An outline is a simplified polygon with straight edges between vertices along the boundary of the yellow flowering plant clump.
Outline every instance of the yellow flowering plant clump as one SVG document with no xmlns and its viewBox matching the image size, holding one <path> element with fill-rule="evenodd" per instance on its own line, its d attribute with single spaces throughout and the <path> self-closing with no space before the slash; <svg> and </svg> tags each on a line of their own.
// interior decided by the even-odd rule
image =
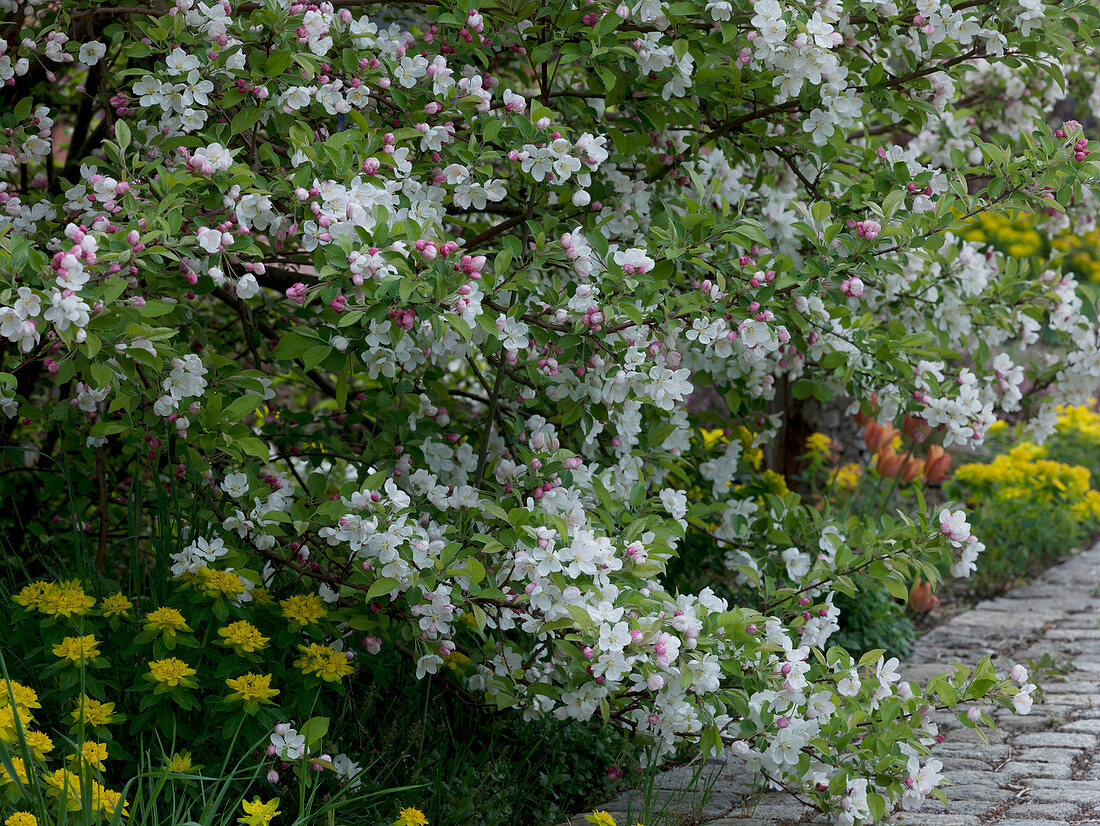
<svg viewBox="0 0 1100 826">
<path fill-rule="evenodd" d="M 194 763 L 191 753 L 185 750 L 180 752 L 176 752 L 169 756 L 163 767 L 167 772 L 175 774 L 188 774 L 197 772 L 204 767 L 200 764 Z"/>
<path fill-rule="evenodd" d="M 611 814 L 605 811 L 600 810 L 596 810 L 584 817 L 587 821 L 595 826 L 618 826 L 617 822 Z M 644 826 L 640 823 L 636 823 L 632 826 Z"/>
<path fill-rule="evenodd" d="M 405 807 L 400 810 L 394 826 L 428 826 L 429 821 L 422 811 L 413 807 Z"/>
<path fill-rule="evenodd" d="M 20 810 L 25 807 L 37 809 L 43 800 L 54 814 L 86 812 L 98 820 L 109 821 L 118 813 L 124 817 L 128 815 L 127 804 L 122 794 L 106 785 L 104 775 L 110 753 L 106 743 L 81 738 L 73 739 L 62 735 L 56 738 L 38 727 L 34 712 L 43 709 L 36 690 L 22 683 L 5 678 L 0 680 L 0 769 L 0 784 L 5 802 L 17 809 L 3 823 L 20 825 L 39 822 L 33 813 Z M 32 784 L 36 784 L 43 795 L 36 797 Z"/>
<path fill-rule="evenodd" d="M 75 707 L 69 714 L 72 730 L 85 729 L 83 730 L 98 733 L 112 724 L 120 722 L 125 719 L 124 715 L 115 713 L 115 702 L 103 701 L 83 695 L 75 700 Z"/>
<path fill-rule="evenodd" d="M 1044 217 L 1026 212 L 1003 213 L 984 212 L 970 219 L 968 228 L 962 232 L 962 239 L 972 243 L 990 246 L 1014 259 L 1037 257 L 1047 264 L 1059 266 L 1064 270 L 1074 273 L 1086 281 L 1100 284 L 1100 229 L 1091 229 L 1081 232 L 1074 232 L 1072 227 L 1063 229 L 1052 235 L 1043 227 Z"/>
<path fill-rule="evenodd" d="M 971 219 L 971 226 L 961 234 L 964 240 L 972 243 L 992 245 L 1014 258 L 1024 258 L 1049 253 L 1049 241 L 1038 231 L 1034 227 L 1035 217 L 1024 213 L 1006 214 L 983 213 Z"/>
<path fill-rule="evenodd" d="M 0 610 L 0 631 L 14 642 L 3 658 L 20 675 L 0 698 L 0 745 L 12 759 L 0 777 L 0 792 L 40 780 L 44 789 L 66 794 L 66 806 L 93 805 L 101 812 L 118 800 L 100 778 L 133 776 L 157 766 L 176 782 L 202 786 L 202 766 L 187 752 L 177 751 L 167 736 L 208 753 L 231 755 L 245 744 L 266 737 L 281 720 L 314 718 L 314 707 L 330 690 L 343 694 L 342 682 L 356 670 L 338 637 L 340 612 L 315 593 L 284 593 L 272 600 L 258 573 L 205 566 L 179 574 L 158 601 L 110 590 L 98 600 L 94 583 L 39 581 L 25 584 L 10 597 L 11 611 Z M 325 771 L 294 771 L 304 788 L 321 782 L 343 784 L 356 760 L 343 754 L 338 764 L 318 750 L 310 759 Z M 50 691 L 58 693 L 58 730 L 36 724 L 41 687 L 26 675 L 45 680 Z M 258 751 L 256 771 L 278 775 L 278 758 Z M 167 739 L 146 761 L 151 729 Z M 96 777 L 99 786 L 79 788 L 74 778 Z M 318 748 L 317 725 L 302 727 Z M 262 820 L 264 809 L 250 814 Z"/>
<path fill-rule="evenodd" d="M 298 646 L 301 656 L 295 660 L 294 665 L 307 675 L 314 675 L 326 682 L 338 683 L 342 677 L 352 674 L 355 668 L 348 660 L 345 654 L 328 646 L 312 643 L 307 646 Z"/>
<path fill-rule="evenodd" d="M 984 498 L 1002 501 L 1027 501 L 1033 503 L 1048 503 L 1057 502 L 1066 506 L 1081 519 L 1094 519 L 1100 516 L 1100 495 L 1090 487 L 1090 470 L 1080 466 L 1073 466 L 1048 459 L 1046 448 L 1027 441 L 1018 444 L 988 463 L 972 463 L 960 466 L 956 472 L 956 479 L 967 488 L 969 501 L 975 503 Z"/>
<path fill-rule="evenodd" d="M 269 642 L 269 638 L 265 636 L 252 624 L 243 620 L 239 620 L 219 629 L 217 633 L 222 638 L 219 642 L 223 645 L 233 650 L 238 656 L 254 660 L 259 658 L 251 656 L 260 651 L 264 650 Z"/>
<path fill-rule="evenodd" d="M 326 617 L 328 612 L 319 596 L 315 594 L 303 594 L 289 597 L 279 603 L 282 610 L 282 614 L 290 623 L 292 628 L 299 628 L 313 625 L 318 623 Z"/>
<path fill-rule="evenodd" d="M 245 814 L 238 818 L 238 822 L 247 826 L 267 826 L 279 812 L 279 798 L 277 797 L 265 802 L 261 801 L 259 797 L 255 797 L 250 801 L 243 799 L 241 805 Z"/>
<path fill-rule="evenodd" d="M 113 630 L 117 630 L 123 619 L 129 618 L 134 605 L 127 596 L 121 593 L 116 593 L 102 599 L 99 608 L 100 615 L 108 620 L 109 627 Z"/>
<path fill-rule="evenodd" d="M 57 583 L 41 581 L 31 583 L 26 586 L 13 598 L 14 602 L 29 611 L 35 611 L 52 620 L 80 617 L 90 613 L 95 604 L 95 598 L 86 593 L 82 584 L 77 579 Z"/>
<path fill-rule="evenodd" d="M 172 647 L 178 634 L 188 633 L 192 631 L 186 620 L 177 608 L 162 607 L 156 609 L 148 614 L 145 619 L 145 627 L 147 632 L 151 632 L 153 636 L 161 637 L 167 646 Z"/>
<path fill-rule="evenodd" d="M 227 686 L 233 690 L 228 696 L 227 700 L 240 702 L 246 711 L 253 712 L 257 710 L 261 704 L 273 704 L 274 700 L 280 693 L 279 689 L 273 688 L 271 684 L 272 678 L 270 674 L 259 675 L 250 672 L 235 678 L 226 679 Z"/>
<path fill-rule="evenodd" d="M 92 634 L 78 636 L 67 636 L 51 648 L 54 655 L 68 665 L 83 667 L 104 667 L 107 663 L 100 655 L 99 647 L 100 641 Z"/>
<path fill-rule="evenodd" d="M 975 509 L 975 530 L 988 548 L 985 561 L 979 569 L 975 589 L 979 594 L 994 595 L 1013 583 L 1018 577 L 1034 573 L 1038 566 L 1054 561 L 1100 527 L 1100 491 L 1093 487 L 1100 475 L 1100 416 L 1093 405 L 1057 406 L 1054 420 L 1046 424 L 1047 439 L 1040 445 L 1024 437 L 1021 425 L 1009 425 L 999 428 L 991 444 L 998 453 L 985 462 L 972 462 L 959 467 L 951 484 L 945 487 L 945 493 L 965 500 Z"/>
</svg>

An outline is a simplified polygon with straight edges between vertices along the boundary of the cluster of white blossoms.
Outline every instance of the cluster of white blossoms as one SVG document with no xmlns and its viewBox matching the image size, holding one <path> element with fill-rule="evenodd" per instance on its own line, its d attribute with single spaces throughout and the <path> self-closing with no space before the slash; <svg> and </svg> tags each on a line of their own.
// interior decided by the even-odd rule
<svg viewBox="0 0 1100 826">
<path fill-rule="evenodd" d="M 833 585 L 864 569 L 904 589 L 911 562 L 937 556 L 957 577 L 973 573 L 983 549 L 959 511 L 917 515 L 896 526 L 842 524 L 768 482 L 759 452 L 781 433 L 784 404 L 842 396 L 884 422 L 915 416 L 943 446 L 977 447 L 999 415 L 1033 414 L 1039 436 L 1053 427 L 1055 404 L 1083 402 L 1100 382 L 1100 338 L 1074 278 L 961 240 L 961 221 L 987 210 L 1046 210 L 1049 230 L 1095 228 L 1099 202 L 1086 189 L 1100 179 L 1079 124 L 1052 119 L 1055 103 L 1099 98 L 1094 56 L 1049 44 L 1038 28 L 1069 32 L 1097 15 L 1031 0 L 1006 7 L 830 0 L 804 8 L 769 0 L 590 2 L 534 11 L 526 21 L 452 2 L 400 4 L 372 17 L 349 3 L 172 1 L 162 13 L 138 14 L 79 0 L 34 8 L 0 50 L 0 334 L 0 400 L 6 438 L 38 448 L 45 427 L 76 435 L 73 462 L 118 445 L 119 476 L 161 483 L 172 473 L 206 520 L 171 560 L 175 577 L 232 564 L 249 599 L 252 554 L 292 570 L 299 583 L 356 616 L 335 632 L 368 631 L 367 652 L 410 651 L 418 677 L 445 671 L 488 703 L 568 720 L 603 717 L 667 752 L 685 737 L 711 751 L 727 743 L 772 782 L 801 788 L 847 824 L 880 817 L 886 800 L 915 809 L 941 779 L 922 747 L 936 738 L 920 688 L 900 678 L 893 659 L 857 660 L 829 644 L 840 623 Z M 667 575 L 673 558 L 714 549 L 714 582 L 687 594 Z M 1026 713 L 1031 692 L 1018 676 L 989 683 L 993 698 Z M 79 41 L 74 20 L 111 14 L 115 33 Z M 303 757 L 301 737 L 287 725 L 271 739 L 278 754 Z M 846 737 L 854 713 L 869 714 L 867 743 Z M 887 743 L 873 737 L 886 724 L 905 732 Z M 700 435 L 717 427 L 740 435 L 714 441 Z"/>
</svg>

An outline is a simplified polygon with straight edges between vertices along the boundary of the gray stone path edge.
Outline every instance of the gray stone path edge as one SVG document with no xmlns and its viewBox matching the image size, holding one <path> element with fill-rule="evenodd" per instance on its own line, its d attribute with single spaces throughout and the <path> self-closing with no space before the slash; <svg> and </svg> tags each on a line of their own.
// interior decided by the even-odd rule
<svg viewBox="0 0 1100 826">
<path fill-rule="evenodd" d="M 954 662 L 973 664 L 990 653 L 1000 674 L 1011 664 L 1050 655 L 1057 663 L 1072 662 L 1066 674 L 1040 679 L 1041 697 L 1027 717 L 998 708 L 994 715 L 998 727 L 983 744 L 977 731 L 961 726 L 952 715 L 942 714 L 935 718 L 946 741 L 934 749 L 950 785 L 943 785 L 950 806 L 929 798 L 920 811 L 891 815 L 886 822 L 927 826 L 1065 826 L 1072 823 L 1100 823 L 1100 588 L 1100 548 L 1099 544 L 1046 571 L 1028 585 L 979 604 L 921 637 L 901 669 L 902 677 L 922 683 Z M 687 765 L 664 773 L 656 779 L 657 796 L 665 810 L 664 823 L 646 826 L 782 826 L 830 822 L 783 792 L 756 793 L 736 763 L 718 758 L 701 769 L 704 781 L 690 788 L 695 769 Z M 643 793 L 634 789 L 602 807 L 622 826 L 637 822 Z M 569 820 L 569 826 L 588 825 L 582 814 Z M 697 789 L 709 783 L 711 792 L 704 797 Z"/>
</svg>

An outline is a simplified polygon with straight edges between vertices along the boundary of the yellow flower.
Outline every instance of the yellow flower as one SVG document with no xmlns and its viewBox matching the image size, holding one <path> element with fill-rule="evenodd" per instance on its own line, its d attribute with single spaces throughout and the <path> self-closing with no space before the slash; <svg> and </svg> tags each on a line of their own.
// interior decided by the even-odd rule
<svg viewBox="0 0 1100 826">
<path fill-rule="evenodd" d="M 73 755 L 71 759 L 76 763 L 81 764 L 85 763 L 90 766 L 101 772 L 105 770 L 104 761 L 108 756 L 108 752 L 107 745 L 103 743 L 98 743 L 91 741 L 85 741 L 81 747 L 81 753 L 78 755 Z"/>
<path fill-rule="evenodd" d="M 247 707 L 262 703 L 270 704 L 281 691 L 271 687 L 271 675 L 258 675 L 250 672 L 236 678 L 227 679 L 225 684 L 234 690 L 228 697 L 232 700 L 239 700 Z"/>
<path fill-rule="evenodd" d="M 762 483 L 768 490 L 767 492 L 778 495 L 782 495 L 789 493 L 789 489 L 783 476 L 775 471 L 769 470 L 765 470 L 761 478 Z"/>
<path fill-rule="evenodd" d="M 271 596 L 267 588 L 259 585 L 252 588 L 249 592 L 253 599 L 255 605 L 260 606 L 270 605 L 276 602 Z"/>
<path fill-rule="evenodd" d="M 4 826 L 37 826 L 38 821 L 32 813 L 26 812 L 15 812 L 4 821 Z"/>
<path fill-rule="evenodd" d="M 248 622 L 240 620 L 220 629 L 217 634 L 225 639 L 222 644 L 233 649 L 238 655 L 263 650 L 270 639 L 263 636 L 257 628 Z"/>
<path fill-rule="evenodd" d="M 1008 453 L 998 456 L 988 464 L 970 463 L 959 468 L 956 475 L 969 488 L 971 501 L 989 497 L 996 501 L 1058 502 L 1073 505 L 1084 501 L 1090 489 L 1090 473 L 1087 468 L 1067 465 L 1046 459 L 1046 449 L 1027 441 L 1016 444 Z"/>
<path fill-rule="evenodd" d="M 116 706 L 111 702 L 105 702 L 84 696 L 78 708 L 71 712 L 70 715 L 75 725 L 79 725 L 82 719 L 85 725 L 93 727 L 100 727 L 105 726 L 112 722 Z"/>
<path fill-rule="evenodd" d="M 81 584 L 76 580 L 62 583 L 42 596 L 38 606 L 40 612 L 53 616 L 61 616 L 68 617 L 85 615 L 94 607 L 95 599 L 85 593 Z"/>
<path fill-rule="evenodd" d="M 17 603 L 30 610 L 40 610 L 43 599 L 49 594 L 58 589 L 54 583 L 43 581 L 38 581 L 25 586 L 13 599 Z"/>
<path fill-rule="evenodd" d="M 703 438 L 704 448 L 711 448 L 721 444 L 729 443 L 729 438 L 725 434 L 724 429 L 715 429 L 713 430 L 702 430 L 701 434 Z"/>
<path fill-rule="evenodd" d="M 407 807 L 400 810 L 398 818 L 394 826 L 427 826 L 428 821 L 424 813 L 417 808 Z"/>
<path fill-rule="evenodd" d="M 190 752 L 184 751 L 173 754 L 166 763 L 165 768 L 168 772 L 182 774 L 192 773 L 202 768 L 201 765 L 194 764 Z"/>
<path fill-rule="evenodd" d="M 464 667 L 471 662 L 470 658 L 466 655 L 458 651 L 453 651 L 444 657 L 444 661 L 447 666 L 460 673 Z"/>
<path fill-rule="evenodd" d="M 38 760 L 44 760 L 46 754 L 53 750 L 54 746 L 52 740 L 46 733 L 39 731 L 25 731 L 24 735 L 27 746 Z"/>
<path fill-rule="evenodd" d="M 157 632 L 169 638 L 174 638 L 178 632 L 190 632 L 191 630 L 182 614 L 176 608 L 166 607 L 161 607 L 148 614 L 145 620 L 145 628 L 151 631 Z"/>
<path fill-rule="evenodd" d="M 589 815 L 588 814 L 585 819 L 596 826 L 616 826 L 616 822 L 612 816 L 605 811 L 598 810 Z"/>
<path fill-rule="evenodd" d="M 207 566 L 198 571 L 193 584 L 207 596 L 214 599 L 223 598 L 234 602 L 240 597 L 248 592 L 248 587 L 235 572 L 212 569 Z"/>
<path fill-rule="evenodd" d="M 826 457 L 831 453 L 833 446 L 832 440 L 827 434 L 816 432 L 806 438 L 806 451 L 821 457 Z"/>
<path fill-rule="evenodd" d="M 52 651 L 58 657 L 76 664 L 93 659 L 99 655 L 98 642 L 93 634 L 79 637 L 73 636 L 65 637 L 61 643 L 53 646 Z"/>
<path fill-rule="evenodd" d="M 292 596 L 280 602 L 283 616 L 289 620 L 294 628 L 304 627 L 318 622 L 327 615 L 327 610 L 318 594 L 304 594 Z"/>
<path fill-rule="evenodd" d="M 198 672 L 178 658 L 169 657 L 163 659 L 150 662 L 148 678 L 161 685 L 174 688 L 180 686 L 193 688 L 194 684 L 189 678 Z"/>
<path fill-rule="evenodd" d="M 254 797 L 252 801 L 242 800 L 242 807 L 246 815 L 238 818 L 238 822 L 250 826 L 265 826 L 270 823 L 273 818 L 280 813 L 278 809 L 279 801 L 277 797 L 265 803 L 261 801 L 259 797 Z"/>
<path fill-rule="evenodd" d="M 15 777 L 9 774 L 3 762 L 0 762 L 0 784 L 7 786 L 15 785 L 17 780 L 19 784 L 26 786 L 28 782 L 28 773 L 24 762 L 21 758 L 15 757 L 8 757 L 11 763 L 15 773 Z"/>
<path fill-rule="evenodd" d="M 312 643 L 308 646 L 299 645 L 298 649 L 302 652 L 302 656 L 295 661 L 294 665 L 300 669 L 306 674 L 316 674 L 325 681 L 336 682 L 342 677 L 352 673 L 354 668 L 343 653 L 316 643 Z"/>
<path fill-rule="evenodd" d="M 52 796 L 65 800 L 66 808 L 70 811 L 79 811 L 81 807 L 80 797 L 82 786 L 81 778 L 73 772 L 65 769 L 59 769 L 44 775 L 43 778 Z"/>
<path fill-rule="evenodd" d="M 123 593 L 117 593 L 103 599 L 100 605 L 100 612 L 104 617 L 125 616 L 133 607 L 132 603 Z"/>
<path fill-rule="evenodd" d="M 854 490 L 858 485 L 863 473 L 863 467 L 856 463 L 848 463 L 837 468 L 833 475 L 833 483 L 839 488 L 849 490 Z"/>
<path fill-rule="evenodd" d="M 121 806 L 123 818 L 129 817 L 128 806 L 128 801 L 124 800 L 121 793 L 93 782 L 93 789 L 92 793 L 93 803 L 106 819 L 111 820 L 115 815 L 115 811 Z"/>
<path fill-rule="evenodd" d="M 1057 408 L 1058 419 L 1056 428 L 1059 433 L 1074 432 L 1079 435 L 1085 437 L 1091 442 L 1100 444 L 1100 415 L 1093 411 L 1089 406 L 1081 406 L 1069 407 L 1061 406 Z"/>
<path fill-rule="evenodd" d="M 29 710 L 24 707 L 8 705 L 0 709 L 0 741 L 10 743 L 16 742 L 21 728 L 25 733 L 33 722 L 33 716 Z M 16 719 L 18 715 L 18 726 Z"/>
<path fill-rule="evenodd" d="M 16 705 L 28 709 L 36 709 L 41 708 L 36 692 L 32 689 L 15 681 L 7 681 L 5 685 L 0 685 L 0 707 L 7 706 L 12 696 Z M 10 697 L 8 688 L 10 686 Z"/>
</svg>

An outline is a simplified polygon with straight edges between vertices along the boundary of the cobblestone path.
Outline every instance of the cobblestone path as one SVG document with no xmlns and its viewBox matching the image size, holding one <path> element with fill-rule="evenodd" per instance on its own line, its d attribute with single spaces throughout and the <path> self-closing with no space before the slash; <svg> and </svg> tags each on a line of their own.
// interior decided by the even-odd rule
<svg viewBox="0 0 1100 826">
<path fill-rule="evenodd" d="M 955 661 L 971 664 L 991 652 L 1000 674 L 1010 664 L 1049 654 L 1057 663 L 1072 662 L 1072 668 L 1060 676 L 1035 675 L 1044 694 L 1027 717 L 999 708 L 994 715 L 999 725 L 984 744 L 975 731 L 960 725 L 953 716 L 941 715 L 936 719 L 946 741 L 933 749 L 952 785 L 943 787 L 951 807 L 929 798 L 920 811 L 892 815 L 887 823 L 929 826 L 1053 826 L 1100 821 L 1100 544 L 1045 572 L 1030 584 L 964 612 L 920 638 L 901 670 L 902 678 L 923 682 Z M 782 826 L 789 824 L 829 822 L 784 793 L 752 794 L 751 782 L 732 760 L 710 760 L 696 789 L 714 780 L 706 800 L 690 789 L 692 767 L 677 768 L 658 777 L 657 786 L 669 812 L 682 812 L 684 816 L 666 816 L 660 826 Z M 641 792 L 630 792 L 602 807 L 614 815 L 619 824 L 633 824 L 639 815 Z M 573 817 L 569 826 L 588 825 L 583 817 Z"/>
</svg>

